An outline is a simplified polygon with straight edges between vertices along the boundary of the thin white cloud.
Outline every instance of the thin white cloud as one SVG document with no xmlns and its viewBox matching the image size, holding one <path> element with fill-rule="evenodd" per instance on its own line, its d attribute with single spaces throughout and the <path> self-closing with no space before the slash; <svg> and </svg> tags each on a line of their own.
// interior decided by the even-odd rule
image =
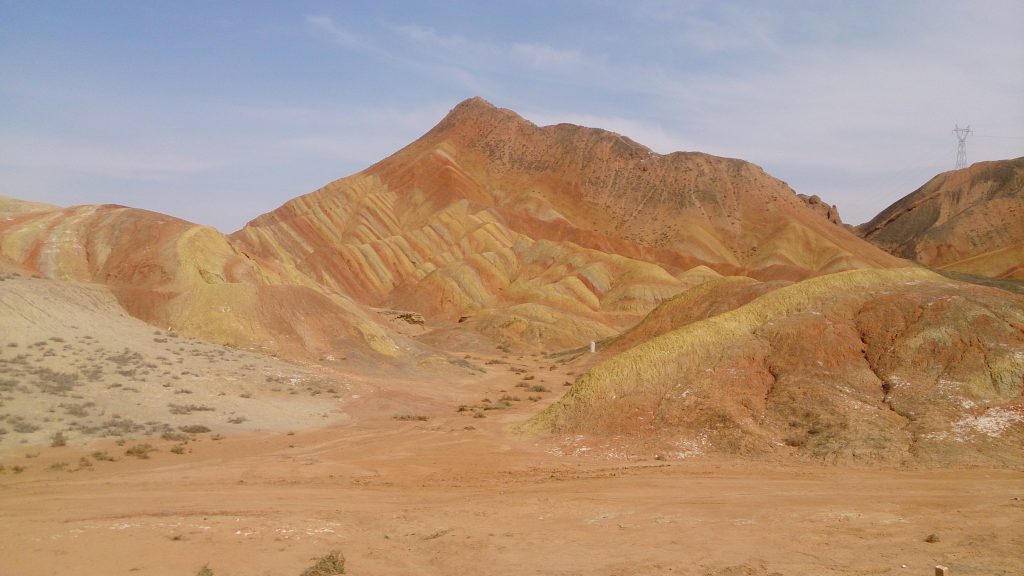
<svg viewBox="0 0 1024 576">
<path fill-rule="evenodd" d="M 517 43 L 512 45 L 512 52 L 528 65 L 534 68 L 545 70 L 562 69 L 577 66 L 583 62 L 580 52 L 573 50 L 561 50 L 544 43 Z"/>
<path fill-rule="evenodd" d="M 779 49 L 774 11 L 752 4 L 739 5 L 732 2 L 714 2 L 663 0 L 643 0 L 632 5 L 633 15 L 637 20 L 661 27 L 660 35 L 666 36 L 668 43 L 707 54 L 745 52 L 753 50 L 774 53 Z"/>
<path fill-rule="evenodd" d="M 328 16 L 318 15 L 307 15 L 305 19 L 308 26 L 316 33 L 339 45 L 353 47 L 360 44 L 358 37 L 348 30 L 334 22 L 332 18 Z"/>
<path fill-rule="evenodd" d="M 455 87 L 466 90 L 473 94 L 491 94 L 495 87 L 489 80 L 495 70 L 504 70 L 528 68 L 534 73 L 561 73 L 585 65 L 585 59 L 579 51 L 559 49 L 542 42 L 515 42 L 507 44 L 439 32 L 433 28 L 414 24 L 391 26 L 392 32 L 401 39 L 417 45 L 415 53 L 396 56 L 399 52 L 393 48 L 388 50 L 392 58 L 436 73 L 437 77 L 446 79 Z"/>
<path fill-rule="evenodd" d="M 441 34 L 432 28 L 422 26 L 415 24 L 408 24 L 391 27 L 393 31 L 405 38 L 427 46 L 448 49 L 467 47 L 471 43 L 465 38 L 458 35 L 447 35 Z"/>
</svg>

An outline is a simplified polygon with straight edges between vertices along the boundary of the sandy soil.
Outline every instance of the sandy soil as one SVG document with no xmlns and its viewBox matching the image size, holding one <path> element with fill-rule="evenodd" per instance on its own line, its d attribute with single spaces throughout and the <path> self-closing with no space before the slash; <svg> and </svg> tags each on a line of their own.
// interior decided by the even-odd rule
<svg viewBox="0 0 1024 576">
<path fill-rule="evenodd" d="M 489 369 L 475 376 L 381 381 L 367 386 L 359 398 L 339 400 L 352 418 L 329 427 L 294 431 L 240 431 L 217 440 L 197 435 L 182 454 L 171 453 L 169 440 L 138 438 L 120 447 L 107 438 L 86 446 L 13 448 L 0 456 L 4 469 L 0 480 L 0 575 L 195 575 L 205 564 L 217 575 L 298 575 L 318 557 L 337 549 L 348 558 L 348 574 L 433 574 L 682 575 L 863 574 L 931 575 L 936 564 L 949 566 L 953 575 L 1024 574 L 1024 473 L 1004 470 L 856 470 L 801 464 L 728 461 L 702 457 L 672 460 L 619 458 L 612 444 L 588 438 L 523 439 L 508 429 L 556 398 L 579 366 L 554 365 L 540 357 L 507 357 L 492 365 L 479 356 L 468 359 Z M 457 409 L 461 405 L 481 407 L 505 395 L 522 397 L 503 410 Z M 156 448 L 145 460 L 124 455 L 127 447 L 144 440 Z M 522 382 L 549 388 L 533 403 Z M 99 450 L 116 461 L 91 456 Z"/>
</svg>

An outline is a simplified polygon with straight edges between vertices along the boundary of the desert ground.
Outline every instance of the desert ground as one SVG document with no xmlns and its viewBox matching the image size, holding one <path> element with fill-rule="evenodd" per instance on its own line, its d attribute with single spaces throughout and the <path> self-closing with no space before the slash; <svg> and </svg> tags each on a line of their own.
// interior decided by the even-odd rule
<svg viewBox="0 0 1024 576">
<path fill-rule="evenodd" d="M 859 469 L 812 462 L 736 460 L 697 454 L 662 454 L 625 458 L 610 438 L 522 436 L 513 427 L 570 389 L 564 384 L 594 359 L 590 355 L 551 357 L 469 353 L 467 363 L 483 368 L 457 376 L 429 374 L 405 380 L 320 371 L 321 385 L 337 392 L 289 394 L 274 377 L 282 366 L 256 366 L 243 382 L 212 376 L 191 395 L 193 404 L 215 403 L 221 390 L 245 389 L 251 403 L 275 398 L 276 411 L 236 407 L 237 395 L 198 415 L 225 417 L 228 404 L 247 419 L 239 424 L 209 421 L 213 433 L 180 433 L 189 414 L 166 415 L 167 426 L 70 441 L 62 447 L 39 441 L 5 444 L 0 460 L 0 573 L 16 575 L 195 575 L 205 566 L 215 575 L 297 575 L 331 550 L 345 554 L 349 574 L 756 575 L 933 574 L 935 565 L 946 565 L 954 575 L 1011 575 L 1024 573 L 1024 476 L 1020 471 L 975 469 Z M 208 371 L 205 355 L 189 354 L 175 370 Z M 241 361 L 247 353 L 225 349 L 218 363 Z M 289 374 L 305 374 L 311 367 L 294 366 Z"/>
</svg>

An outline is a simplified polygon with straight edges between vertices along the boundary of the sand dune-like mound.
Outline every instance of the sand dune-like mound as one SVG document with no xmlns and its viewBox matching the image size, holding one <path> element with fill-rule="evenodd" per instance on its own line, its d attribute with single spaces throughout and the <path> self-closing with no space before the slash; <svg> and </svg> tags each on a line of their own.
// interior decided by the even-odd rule
<svg viewBox="0 0 1024 576">
<path fill-rule="evenodd" d="M 869 222 L 856 228 L 861 236 L 893 254 L 940 269 L 987 277 L 1024 280 L 1024 157 L 1018 159 L 977 163 L 967 168 L 940 174 L 920 188 L 890 206 Z"/>
<path fill-rule="evenodd" d="M 795 453 L 838 461 L 1024 464 L 1024 403 L 1024 299 L 998 290 L 954 282 L 920 269 L 852 271 L 819 277 L 774 290 L 739 308 L 658 336 L 598 364 L 579 379 L 564 398 L 526 424 L 526 429 L 617 437 L 641 448 L 681 456 L 710 451 L 746 454 Z"/>
</svg>

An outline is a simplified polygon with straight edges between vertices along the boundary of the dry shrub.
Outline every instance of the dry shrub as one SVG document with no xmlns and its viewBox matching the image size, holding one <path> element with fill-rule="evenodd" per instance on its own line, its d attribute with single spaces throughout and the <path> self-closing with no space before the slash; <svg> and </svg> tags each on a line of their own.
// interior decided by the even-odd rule
<svg viewBox="0 0 1024 576">
<path fill-rule="evenodd" d="M 331 551 L 330 553 L 316 560 L 314 564 L 302 572 L 301 576 L 332 576 L 345 574 L 345 557 L 338 551 Z"/>
</svg>

